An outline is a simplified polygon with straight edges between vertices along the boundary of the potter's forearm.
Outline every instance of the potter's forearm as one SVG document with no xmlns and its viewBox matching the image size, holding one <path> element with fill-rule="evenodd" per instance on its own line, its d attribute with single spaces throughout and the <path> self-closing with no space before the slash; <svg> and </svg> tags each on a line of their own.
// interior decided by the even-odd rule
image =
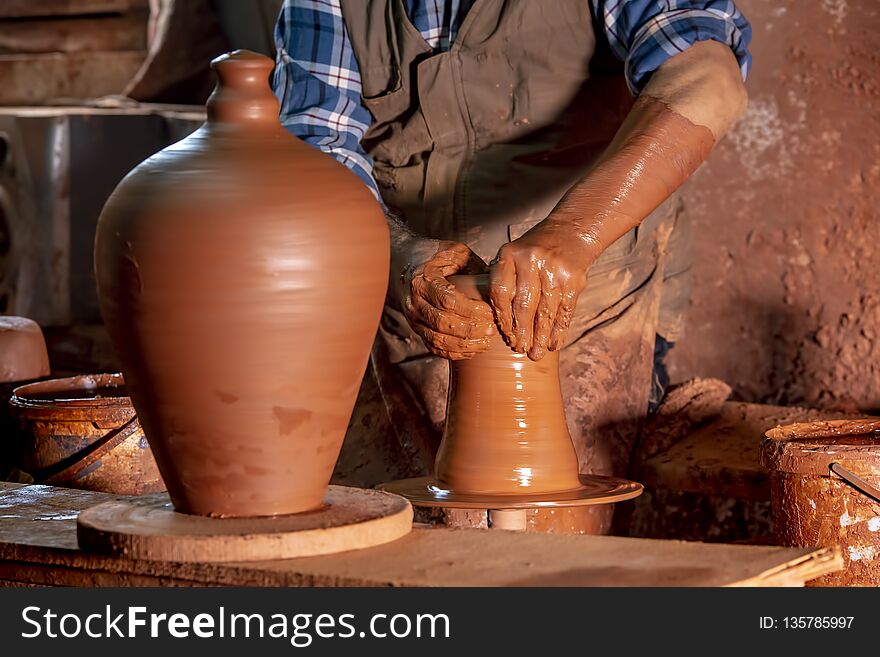
<svg viewBox="0 0 880 657">
<path fill-rule="evenodd" d="M 703 161 L 716 143 L 745 108 L 746 96 L 736 59 L 727 47 L 717 42 L 704 42 L 696 45 L 666 62 L 654 75 L 603 156 L 587 177 L 569 191 L 547 221 L 563 229 L 573 229 L 584 245 L 585 257 L 594 258 L 616 240 L 637 225 L 677 189 Z"/>
<path fill-rule="evenodd" d="M 695 124 L 673 110 L 662 100 L 643 95 L 637 102 L 617 136 L 616 141 L 589 175 L 567 193 L 547 219 L 548 224 L 569 235 L 578 238 L 583 248 L 583 256 L 588 264 L 618 239 L 636 226 L 677 189 L 708 155 L 715 141 L 712 133 L 707 127 Z"/>
<path fill-rule="evenodd" d="M 411 240 L 416 237 L 415 233 L 410 229 L 394 211 L 386 208 L 385 213 L 389 231 L 392 251 L 405 245 Z"/>
<path fill-rule="evenodd" d="M 409 281 L 414 269 L 437 251 L 437 246 L 434 240 L 429 240 L 419 236 L 411 230 L 395 212 L 386 208 L 385 212 L 390 238 L 390 257 L 389 285 L 387 299 L 388 305 L 397 310 L 403 311 L 403 301 L 408 291 Z"/>
<path fill-rule="evenodd" d="M 405 287 L 406 269 L 410 264 L 409 252 L 416 236 L 403 222 L 397 214 L 386 208 L 385 212 L 390 238 L 390 255 L 389 284 L 386 303 L 397 310 L 403 310 L 402 301 L 405 295 Z"/>
</svg>

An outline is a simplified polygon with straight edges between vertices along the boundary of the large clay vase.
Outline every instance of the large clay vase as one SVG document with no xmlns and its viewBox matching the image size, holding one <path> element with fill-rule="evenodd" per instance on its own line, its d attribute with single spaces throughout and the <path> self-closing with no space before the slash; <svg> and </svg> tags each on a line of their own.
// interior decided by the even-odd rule
<svg viewBox="0 0 880 657">
<path fill-rule="evenodd" d="M 134 404 L 176 509 L 185 513 L 229 517 L 262 516 L 298 513 L 319 507 L 338 456 L 381 313 L 388 278 L 389 242 L 383 211 L 363 183 L 343 165 L 292 136 L 278 122 L 279 106 L 267 82 L 274 62 L 254 53 L 238 51 L 211 63 L 220 82 L 207 104 L 208 120 L 197 132 L 139 164 L 120 184 L 107 203 L 99 222 L 94 255 L 101 309 Z"/>
<path fill-rule="evenodd" d="M 492 338 L 488 350 L 468 360 L 451 362 L 446 426 L 435 464 L 435 478 L 442 488 L 461 493 L 526 495 L 559 492 L 579 488 L 578 460 L 567 428 L 559 377 L 558 352 L 548 352 L 542 360 L 536 362 L 511 350 L 497 333 Z M 475 299 L 484 299 L 487 293 L 488 276 L 451 276 L 450 281 L 462 292 Z"/>
</svg>

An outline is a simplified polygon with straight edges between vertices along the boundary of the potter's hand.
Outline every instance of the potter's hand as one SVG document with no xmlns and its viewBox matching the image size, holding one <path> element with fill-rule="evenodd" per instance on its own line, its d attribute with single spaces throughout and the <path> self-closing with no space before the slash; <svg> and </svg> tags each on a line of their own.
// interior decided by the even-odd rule
<svg viewBox="0 0 880 657">
<path fill-rule="evenodd" d="M 469 358 L 487 349 L 489 345 L 489 337 L 494 331 L 494 320 L 491 309 L 486 303 L 469 298 L 457 290 L 445 277 L 458 273 L 479 273 L 486 270 L 486 264 L 465 245 L 460 243 L 425 239 L 414 236 L 398 244 L 392 251 L 392 271 L 400 273 L 392 283 L 397 289 L 398 303 L 414 332 L 418 334 L 433 354 L 452 360 L 459 360 Z"/>
<path fill-rule="evenodd" d="M 603 250 L 637 225 L 675 191 L 699 165 L 745 107 L 746 95 L 737 60 L 727 45 L 705 40 L 666 61 L 654 74 L 610 144 L 586 176 L 569 189 L 546 219 L 516 241 L 503 246 L 491 270 L 490 297 L 499 326 L 511 347 L 537 361 L 545 352 L 562 348 L 578 295 L 585 285 L 587 269 Z"/>
<path fill-rule="evenodd" d="M 552 216 L 534 227 L 518 239 L 502 246 L 490 270 L 490 300 L 501 332 L 511 348 L 520 353 L 527 353 L 532 360 L 540 360 L 548 350 L 555 351 L 562 347 L 579 295 L 586 285 L 587 271 L 598 255 L 594 245 L 582 239 L 565 226 L 554 222 Z"/>
</svg>

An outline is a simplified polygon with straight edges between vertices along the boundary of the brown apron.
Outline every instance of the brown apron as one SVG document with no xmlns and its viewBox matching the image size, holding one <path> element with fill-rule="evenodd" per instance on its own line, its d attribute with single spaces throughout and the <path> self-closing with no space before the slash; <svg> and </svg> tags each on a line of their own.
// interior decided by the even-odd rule
<svg viewBox="0 0 880 657">
<path fill-rule="evenodd" d="M 502 244 L 517 238 L 548 215 L 564 193 L 585 174 L 607 146 L 631 106 L 620 67 L 594 29 L 588 3 L 581 0 L 476 0 L 449 51 L 435 54 L 408 18 L 403 0 L 342 0 L 343 14 L 361 74 L 363 101 L 375 120 L 362 142 L 374 161 L 374 175 L 384 199 L 416 233 L 427 237 L 465 242 L 488 263 Z M 671 200 L 611 246 L 592 267 L 561 356 L 561 377 L 568 421 L 583 473 L 623 473 L 648 405 L 656 332 L 675 342 L 688 296 L 686 231 L 671 229 L 677 223 Z M 415 470 L 429 471 L 445 418 L 448 361 L 431 356 L 398 311 L 386 306 L 373 366 L 393 418 L 395 403 L 420 404 L 423 423 L 394 421 L 402 444 L 420 443 L 428 446 Z"/>
</svg>

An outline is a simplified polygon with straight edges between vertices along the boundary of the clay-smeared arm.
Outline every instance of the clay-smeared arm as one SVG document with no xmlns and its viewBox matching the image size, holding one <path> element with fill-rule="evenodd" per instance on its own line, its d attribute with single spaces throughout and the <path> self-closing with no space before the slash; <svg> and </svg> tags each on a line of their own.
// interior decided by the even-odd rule
<svg viewBox="0 0 880 657">
<path fill-rule="evenodd" d="M 392 212 L 386 212 L 391 239 L 391 278 L 389 284 L 389 301 L 392 306 L 402 311 L 411 327 L 421 338 L 430 351 L 436 355 L 453 360 L 467 359 L 485 350 L 490 346 L 488 337 L 494 333 L 494 320 L 491 308 L 484 302 L 474 300 L 459 292 L 446 278 L 458 272 L 479 273 L 486 270 L 486 264 L 464 244 L 419 237 L 410 230 Z"/>
<path fill-rule="evenodd" d="M 654 74 L 603 156 L 584 179 L 571 188 L 548 217 L 520 238 L 503 246 L 491 268 L 490 298 L 499 327 L 512 348 L 538 361 L 547 351 L 562 348 L 579 294 L 586 285 L 588 269 L 607 247 L 637 225 L 673 193 L 702 162 L 735 119 L 745 110 L 746 96 L 738 63 L 730 49 L 718 41 L 700 42 L 665 62 Z"/>
</svg>

